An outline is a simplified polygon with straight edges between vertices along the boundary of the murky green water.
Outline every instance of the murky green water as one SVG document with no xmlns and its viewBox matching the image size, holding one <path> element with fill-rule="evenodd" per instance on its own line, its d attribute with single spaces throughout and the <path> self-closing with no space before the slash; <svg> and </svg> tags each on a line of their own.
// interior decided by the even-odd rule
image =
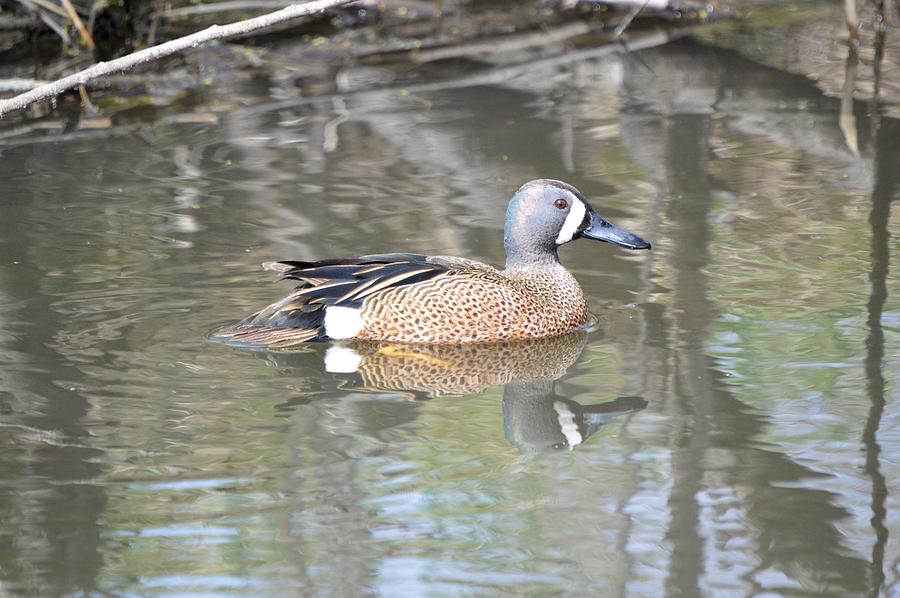
<svg viewBox="0 0 900 598">
<path fill-rule="evenodd" d="M 839 124 L 840 105 L 808 81 L 695 42 L 684 41 L 630 56 L 570 56 L 475 84 L 255 107 L 229 112 L 216 124 L 161 122 L 104 135 L 74 135 L 49 143 L 6 141 L 0 153 L 0 593 L 39 595 L 629 595 L 855 595 L 900 593 L 899 434 L 900 287 L 896 206 L 900 123 L 859 100 L 851 107 L 860 151 L 853 153 Z M 580 187 L 603 215 L 653 241 L 653 252 L 636 254 L 585 241 L 564 247 L 561 257 L 581 281 L 602 326 L 587 336 L 490 353 L 371 351 L 358 374 L 326 374 L 321 345 L 292 355 L 245 351 L 208 342 L 210 332 L 281 296 L 289 288 L 258 268 L 261 261 L 401 251 L 462 255 L 502 265 L 502 212 L 516 186 L 534 177 L 559 177 Z M 373 76 L 361 67 L 347 70 L 347 81 Z"/>
</svg>

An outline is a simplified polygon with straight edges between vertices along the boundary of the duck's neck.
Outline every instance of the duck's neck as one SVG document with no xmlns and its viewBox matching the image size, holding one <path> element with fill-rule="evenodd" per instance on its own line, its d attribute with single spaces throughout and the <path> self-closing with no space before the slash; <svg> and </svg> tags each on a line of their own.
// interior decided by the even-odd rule
<svg viewBox="0 0 900 598">
<path fill-rule="evenodd" d="M 506 236 L 504 242 L 507 257 L 505 267 L 507 271 L 539 267 L 547 267 L 560 266 L 556 243 L 547 246 L 536 245 L 532 242 L 525 244 Z"/>
<path fill-rule="evenodd" d="M 551 256 L 542 256 L 537 258 L 523 259 L 521 257 L 515 258 L 507 258 L 505 266 L 506 271 L 527 270 L 537 268 L 564 268 L 555 254 Z"/>
</svg>

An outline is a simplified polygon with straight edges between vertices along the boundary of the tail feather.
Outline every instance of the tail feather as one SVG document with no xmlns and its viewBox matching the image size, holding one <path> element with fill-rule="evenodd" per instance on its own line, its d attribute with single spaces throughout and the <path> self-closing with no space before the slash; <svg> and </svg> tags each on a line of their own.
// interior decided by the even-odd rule
<svg viewBox="0 0 900 598">
<path fill-rule="evenodd" d="M 318 329 L 300 328 L 259 327 L 235 325 L 218 331 L 214 337 L 235 344 L 254 346 L 263 346 L 273 348 L 283 348 L 318 339 L 319 333 Z"/>
</svg>

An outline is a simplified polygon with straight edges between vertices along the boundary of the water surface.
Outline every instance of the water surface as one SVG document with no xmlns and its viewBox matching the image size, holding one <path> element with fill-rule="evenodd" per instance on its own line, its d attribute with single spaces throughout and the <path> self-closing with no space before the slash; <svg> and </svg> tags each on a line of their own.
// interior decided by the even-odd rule
<svg viewBox="0 0 900 598">
<path fill-rule="evenodd" d="M 0 158 L 0 593 L 34 595 L 685 595 L 892 595 L 900 591 L 898 528 L 900 312 L 896 224 L 900 123 L 861 99 L 843 104 L 857 134 L 854 148 L 841 124 L 841 100 L 824 95 L 812 82 L 696 41 L 686 40 L 629 55 L 572 56 L 477 84 L 281 103 L 257 102 L 208 122 L 161 121 L 108 133 L 4 142 Z M 581 281 L 601 325 L 588 335 L 478 353 L 371 348 L 359 374 L 325 373 L 322 344 L 289 354 L 240 350 L 208 342 L 210 332 L 279 297 L 289 288 L 259 268 L 259 262 L 399 251 L 460 255 L 502 265 L 502 217 L 507 199 L 522 182 L 537 177 L 561 178 L 579 187 L 606 218 L 653 241 L 653 252 L 635 253 L 584 240 L 562 248 L 562 259 Z M 465 76 L 478 65 L 461 61 L 421 68 L 407 77 Z M 374 76 L 365 67 L 347 68 L 346 81 Z M 263 87 L 242 91 L 258 99 L 268 93 Z"/>
</svg>

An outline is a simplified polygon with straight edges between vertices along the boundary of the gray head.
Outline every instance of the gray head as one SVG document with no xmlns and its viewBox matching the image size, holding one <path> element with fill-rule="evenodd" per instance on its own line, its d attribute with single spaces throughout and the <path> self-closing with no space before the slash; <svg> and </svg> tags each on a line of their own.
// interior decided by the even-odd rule
<svg viewBox="0 0 900 598">
<path fill-rule="evenodd" d="M 549 179 L 537 179 L 524 184 L 515 194 L 508 205 L 504 229 L 504 241 L 507 257 L 507 267 L 517 264 L 557 260 L 557 247 L 579 238 L 587 238 L 611 243 L 631 249 L 650 249 L 651 245 L 639 237 L 613 225 L 598 215 L 579 191 L 570 185 L 561 181 Z"/>
</svg>

